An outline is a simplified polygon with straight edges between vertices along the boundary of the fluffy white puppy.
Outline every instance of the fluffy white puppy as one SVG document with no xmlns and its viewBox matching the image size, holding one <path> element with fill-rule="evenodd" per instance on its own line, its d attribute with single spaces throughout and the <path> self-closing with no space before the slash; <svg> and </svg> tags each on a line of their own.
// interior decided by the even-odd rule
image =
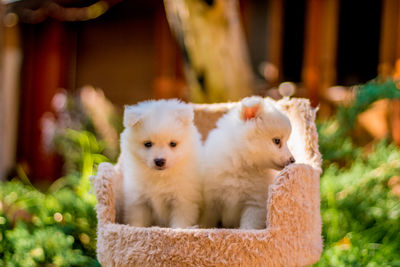
<svg viewBox="0 0 400 267">
<path fill-rule="evenodd" d="M 287 165 L 295 161 L 286 144 L 291 132 L 291 126 L 289 118 L 275 108 L 273 103 L 260 97 L 250 97 L 242 100 L 239 105 L 230 111 L 217 122 L 217 128 L 211 131 L 204 146 L 203 192 L 205 203 L 205 208 L 200 223 L 202 227 L 214 227 L 221 223 L 224 228 L 261 229 L 266 227 L 266 207 L 268 188 L 277 173 L 276 170 L 281 170 Z"/>
<path fill-rule="evenodd" d="M 197 223 L 201 198 L 200 180 L 198 176 L 198 153 L 201 145 L 200 136 L 193 123 L 194 112 L 191 106 L 176 100 L 145 101 L 135 105 L 125 107 L 124 120 L 125 129 L 121 135 L 121 151 L 123 159 L 123 174 L 124 222 L 132 226 L 145 227 L 153 225 L 176 228 L 184 228 L 192 226 Z"/>
</svg>

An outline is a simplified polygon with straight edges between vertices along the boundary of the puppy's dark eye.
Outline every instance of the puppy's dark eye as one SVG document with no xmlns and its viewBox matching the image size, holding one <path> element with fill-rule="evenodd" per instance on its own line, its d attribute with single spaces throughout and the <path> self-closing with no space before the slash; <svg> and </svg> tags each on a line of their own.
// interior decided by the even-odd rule
<svg viewBox="0 0 400 267">
<path fill-rule="evenodd" d="M 273 138 L 273 140 L 274 144 L 279 145 L 281 141 L 279 138 Z"/>
<path fill-rule="evenodd" d="M 173 141 L 171 141 L 169 145 L 171 146 L 169 147 L 176 147 L 177 145 L 177 143 Z"/>
<path fill-rule="evenodd" d="M 145 147 L 148 148 L 152 147 L 153 143 L 150 141 L 146 141 L 144 144 Z"/>
</svg>

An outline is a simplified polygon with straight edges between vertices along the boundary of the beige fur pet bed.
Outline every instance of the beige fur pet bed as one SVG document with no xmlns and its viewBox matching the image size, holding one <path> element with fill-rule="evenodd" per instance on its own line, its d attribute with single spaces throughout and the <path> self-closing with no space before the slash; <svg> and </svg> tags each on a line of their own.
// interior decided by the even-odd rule
<svg viewBox="0 0 400 267">
<path fill-rule="evenodd" d="M 292 124 L 292 134 L 289 141 L 289 146 L 297 161 L 278 174 L 273 185 L 269 188 L 268 213 L 265 230 L 216 229 L 176 229 L 155 227 L 141 228 L 118 224 L 119 201 L 114 199 L 114 189 L 118 192 L 122 176 L 119 163 L 115 166 L 108 163 L 100 164 L 97 176 L 93 179 L 98 202 L 96 206 L 98 221 L 97 256 L 102 266 L 292 266 L 307 266 L 319 261 L 322 249 L 319 182 L 321 171 L 321 156 L 318 150 L 318 138 L 314 121 L 316 111 L 311 108 L 308 99 L 282 99 L 277 102 L 280 109 L 288 115 Z M 195 122 L 204 138 L 215 125 L 216 120 L 236 103 L 227 104 L 195 105 Z"/>
</svg>

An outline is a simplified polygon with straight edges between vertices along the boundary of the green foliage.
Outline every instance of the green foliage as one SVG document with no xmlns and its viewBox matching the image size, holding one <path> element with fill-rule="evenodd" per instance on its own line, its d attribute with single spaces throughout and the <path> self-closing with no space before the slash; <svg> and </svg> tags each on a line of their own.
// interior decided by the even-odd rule
<svg viewBox="0 0 400 267">
<path fill-rule="evenodd" d="M 85 265 L 95 265 L 95 231 L 96 223 L 93 205 L 77 197 L 75 193 L 70 189 L 65 188 L 49 194 L 44 194 L 17 181 L 12 181 L 1 186 L 0 195 L 4 208 L 0 211 L 0 220 L 2 224 L 0 228 L 1 241 L 0 256 L 4 265 L 11 266 L 35 266 L 46 263 L 52 263 L 58 266 Z"/>
<path fill-rule="evenodd" d="M 328 121 L 318 123 L 319 140 L 320 150 L 324 158 L 324 172 L 321 178 L 321 213 L 323 221 L 324 250 L 320 262 L 315 266 L 400 266 L 400 149 L 384 140 L 367 150 L 356 143 L 352 131 L 357 115 L 368 108 L 375 101 L 382 98 L 400 98 L 400 92 L 393 81 L 381 83 L 374 81 L 359 88 L 354 105 L 340 108 L 337 115 Z M 90 188 L 88 177 L 95 173 L 98 163 L 109 160 L 103 155 L 117 155 L 117 151 L 107 150 L 107 144 L 95 131 L 88 117 L 82 116 L 78 109 L 72 107 L 77 104 L 72 101 L 69 108 L 64 107 L 56 117 L 73 123 L 69 125 L 61 121 L 55 121 L 54 147 L 64 158 L 66 175 L 53 183 L 45 193 L 39 191 L 31 185 L 28 179 L 21 170 L 18 178 L 0 184 L 0 266 L 43 266 L 49 264 L 56 266 L 98 266 L 95 253 L 96 239 L 96 215 L 94 210 L 95 200 L 94 196 L 88 193 Z"/>
<path fill-rule="evenodd" d="M 369 82 L 364 85 L 358 87 L 356 94 L 354 103 L 353 103 L 348 107 L 340 106 L 338 112 L 337 116 L 340 126 L 340 131 L 344 134 L 348 134 L 354 127 L 355 121 L 358 115 L 369 108 L 371 104 L 378 100 L 383 99 L 400 99 L 399 82 L 391 80 L 387 80 L 383 82 L 375 80 Z"/>
<path fill-rule="evenodd" d="M 57 180 L 51 185 L 46 193 L 42 193 L 28 183 L 23 184 L 20 180 L 29 181 L 25 179 L 15 179 L 9 182 L 5 182 L 0 185 L 0 266 L 33 266 L 51 264 L 58 266 L 99 266 L 96 257 L 95 249 L 96 245 L 96 214 L 94 208 L 96 201 L 94 196 L 89 193 L 90 185 L 88 179 L 90 175 L 94 174 L 97 164 L 103 161 L 107 161 L 106 157 L 101 154 L 103 148 L 92 134 L 88 132 L 80 132 L 68 129 L 62 137 L 65 148 L 69 156 L 70 171 L 68 175 Z"/>
<path fill-rule="evenodd" d="M 323 234 L 325 242 L 325 248 L 319 266 L 400 266 L 400 260 L 400 204 L 400 195 L 395 191 L 396 186 L 400 186 L 400 178 L 398 184 L 390 185 L 389 181 L 400 174 L 400 151 L 395 145 L 382 142 L 376 146 L 372 153 L 356 159 L 349 169 L 339 168 L 336 164 L 332 164 L 325 170 L 321 180 L 321 211 L 323 222 Z"/>
<path fill-rule="evenodd" d="M 340 131 L 340 124 L 336 117 L 328 121 L 322 122 L 318 122 L 317 126 L 319 137 L 319 149 L 323 157 L 323 167 L 325 168 L 329 166 L 333 163 L 337 163 L 341 166 L 347 166 L 351 165 L 354 160 L 360 156 L 362 149 L 354 144 L 352 138 L 348 135 L 344 135 L 342 131 Z"/>
<path fill-rule="evenodd" d="M 58 150 L 65 160 L 65 164 L 68 171 L 68 176 L 60 179 L 54 183 L 52 187 L 57 187 L 66 183 L 71 183 L 77 186 L 79 196 L 84 197 L 88 197 L 87 193 L 90 188 L 90 184 L 88 178 L 95 173 L 95 169 L 98 164 L 102 162 L 109 161 L 107 157 L 102 154 L 104 150 L 104 144 L 96 139 L 96 137 L 91 132 L 85 131 L 77 131 L 70 129 L 66 129 L 63 134 L 56 137 L 56 145 L 58 146 Z"/>
<path fill-rule="evenodd" d="M 359 157 L 362 150 L 358 143 L 357 137 L 353 130 L 355 126 L 357 117 L 359 114 L 367 110 L 376 101 L 382 99 L 396 99 L 400 98 L 400 90 L 398 89 L 399 83 L 392 80 L 387 80 L 383 82 L 377 80 L 373 80 L 363 85 L 359 86 L 356 92 L 354 102 L 349 106 L 340 106 L 336 115 L 328 121 L 321 122 L 317 122 L 317 126 L 319 135 L 319 141 L 320 151 L 323 156 L 324 162 L 324 168 L 335 162 L 342 166 L 350 166 L 354 160 Z"/>
<path fill-rule="evenodd" d="M 107 155 L 114 158 L 118 153 L 117 133 L 120 129 L 121 119 L 115 119 L 115 110 L 101 92 L 92 88 L 85 88 L 78 97 L 73 97 L 62 91 L 54 96 L 53 103 L 54 113 L 44 118 L 43 128 L 45 149 L 50 149 L 55 151 L 63 157 L 65 176 L 58 179 L 50 186 L 46 192 L 39 192 L 30 182 L 20 167 L 18 176 L 11 181 L 0 183 L 0 266 L 42 266 L 46 265 L 63 266 L 100 266 L 95 257 L 97 220 L 94 208 L 96 201 L 95 196 L 89 193 L 90 188 L 89 177 L 95 173 L 97 166 L 100 162 L 108 161 Z M 115 125 L 111 125 L 107 118 L 112 118 Z M 99 109 L 102 113 L 95 113 L 95 108 Z"/>
<path fill-rule="evenodd" d="M 320 150 L 324 159 L 323 167 L 324 171 L 321 181 L 321 212 L 323 223 L 324 249 L 320 262 L 315 266 L 400 266 L 400 151 L 398 147 L 384 140 L 368 149 L 357 145 L 357 136 L 352 132 L 358 115 L 369 108 L 374 101 L 385 98 L 391 99 L 400 98 L 400 90 L 396 87 L 396 83 L 392 81 L 383 82 L 371 81 L 358 89 L 354 103 L 348 107 L 340 107 L 336 116 L 329 121 L 318 123 L 319 140 Z"/>
</svg>

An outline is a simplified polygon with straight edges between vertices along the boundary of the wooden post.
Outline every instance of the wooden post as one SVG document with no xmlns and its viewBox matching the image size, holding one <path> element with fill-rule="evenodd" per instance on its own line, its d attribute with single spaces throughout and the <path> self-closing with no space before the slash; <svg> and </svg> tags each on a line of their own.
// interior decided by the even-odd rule
<svg viewBox="0 0 400 267">
<path fill-rule="evenodd" d="M 1 61 L 2 65 L 1 93 L 0 116 L 2 116 L 0 126 L 1 131 L 0 134 L 0 172 L 1 170 L 0 180 L 13 168 L 16 162 L 16 154 L 19 101 L 19 89 L 20 71 L 22 56 L 19 39 L 20 32 L 17 22 L 18 19 L 16 14 L 9 13 L 4 20 L 0 18 L 0 23 L 5 25 L 2 31 L 4 40 L 1 49 L 2 56 Z"/>
<path fill-rule="evenodd" d="M 336 56 L 337 44 L 338 22 L 338 0 L 328 0 L 324 1 L 316 0 L 308 0 L 306 11 L 306 26 L 304 56 L 302 75 L 302 79 L 308 95 L 313 106 L 317 105 L 324 90 L 336 82 Z"/>
<path fill-rule="evenodd" d="M 391 77 L 393 73 L 396 56 L 396 36 L 398 32 L 397 25 L 397 19 L 398 5 L 399 5 L 397 0 L 382 0 L 382 13 L 380 45 L 379 57 L 379 61 L 378 72 L 381 77 L 386 78 Z"/>
<path fill-rule="evenodd" d="M 323 30 L 321 54 L 321 71 L 322 79 L 321 83 L 322 87 L 321 89 L 324 90 L 336 84 L 337 78 L 337 61 L 338 32 L 339 20 L 339 0 L 325 0 L 324 3 Z"/>
<path fill-rule="evenodd" d="M 59 159 L 52 153 L 45 150 L 43 140 L 41 120 L 46 112 L 52 111 L 51 103 L 54 96 L 66 83 L 66 71 L 68 68 L 68 40 L 65 33 L 65 27 L 62 22 L 49 20 L 41 24 L 31 25 L 24 25 L 24 62 L 22 72 L 23 77 L 21 87 L 21 114 L 20 127 L 18 139 L 18 161 L 24 168 L 27 173 L 29 178 L 35 181 L 51 181 L 61 176 L 61 167 Z"/>
<path fill-rule="evenodd" d="M 237 0 L 215 0 L 211 1 L 195 0 L 164 0 L 168 21 L 180 44 L 186 65 L 186 75 L 190 90 L 190 99 L 194 102 L 221 102 L 237 100 L 253 93 L 253 78 L 243 32 L 240 22 Z"/>
<path fill-rule="evenodd" d="M 313 106 L 317 105 L 319 101 L 319 92 L 321 84 L 321 80 L 320 51 L 321 44 L 322 10 L 323 1 L 315 0 L 310 0 L 307 2 L 306 13 L 305 43 L 304 54 L 304 58 L 302 74 L 302 78 L 307 91 L 307 95 L 309 98 Z"/>
<path fill-rule="evenodd" d="M 380 50 L 378 72 L 382 79 L 393 78 L 399 81 L 399 89 L 400 87 L 400 13 L 400 3 L 396 0 L 383 0 L 382 5 L 382 18 L 381 27 Z M 392 134 L 393 140 L 400 146 L 400 100 L 393 100 L 391 107 L 391 114 L 389 114 L 391 122 Z"/>
<path fill-rule="evenodd" d="M 184 81 L 182 70 L 182 65 L 178 46 L 170 31 L 166 17 L 165 11 L 162 2 L 157 6 L 155 34 L 156 42 L 157 64 L 156 77 L 154 83 L 154 96 L 156 99 L 167 98 L 179 98 L 187 100 L 188 96 L 187 87 Z"/>
<path fill-rule="evenodd" d="M 0 5 L 0 81 L 2 82 L 4 78 L 3 69 L 3 60 L 4 40 L 4 26 L 3 22 L 4 18 L 4 6 L 1 0 Z M 0 125 L 1 129 L 4 129 L 5 121 L 5 113 L 3 108 L 4 106 L 4 101 L 5 101 L 3 96 L 4 92 L 3 86 L 0 86 Z M 6 170 L 5 163 L 5 154 L 4 152 L 0 152 L 0 181 L 4 179 Z M 0 150 L 3 150 L 4 145 L 6 141 L 5 139 L 5 135 L 4 134 L 0 132 Z"/>
<path fill-rule="evenodd" d="M 268 5 L 268 18 L 267 16 L 268 22 L 268 45 L 267 54 L 268 62 L 274 66 L 278 72 L 276 83 L 282 78 L 282 56 L 283 38 L 284 16 L 284 0 L 272 0 L 274 1 L 269 1 Z"/>
</svg>

